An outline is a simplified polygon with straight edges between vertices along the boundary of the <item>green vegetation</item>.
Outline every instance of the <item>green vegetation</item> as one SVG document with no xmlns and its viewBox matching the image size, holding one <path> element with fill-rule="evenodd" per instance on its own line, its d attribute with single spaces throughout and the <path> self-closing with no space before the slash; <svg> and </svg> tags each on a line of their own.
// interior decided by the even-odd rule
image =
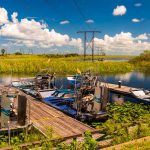
<svg viewBox="0 0 150 150">
<path fill-rule="evenodd" d="M 121 143 L 122 143 L 143 137 L 150 136 L 150 106 L 148 105 L 129 103 L 131 102 L 127 102 L 125 103 L 120 105 L 115 103 L 109 105 L 107 109 L 108 111 L 108 119 L 105 123 L 101 122 L 92 123 L 96 128 L 100 128 L 102 131 L 100 132 L 104 134 L 105 135 L 98 140 L 100 141 L 112 139 L 110 145 L 115 145 Z M 36 130 L 32 130 L 32 132 L 28 132 L 26 131 L 18 135 L 11 138 L 11 145 L 15 146 L 17 150 L 18 147 L 19 149 L 19 144 L 24 143 L 26 143 L 36 141 L 40 141 L 36 147 L 39 147 L 44 150 L 49 149 L 54 147 L 59 150 L 76 150 L 80 149 L 83 150 L 95 150 L 98 146 L 98 142 L 93 139 L 91 134 L 90 132 L 86 132 L 84 136 L 84 140 L 81 142 L 79 142 L 75 139 L 69 144 L 62 142 L 62 138 L 54 134 L 52 129 L 50 128 L 47 132 L 48 137 L 46 137 L 37 132 Z M 3 147 L 8 146 L 8 137 L 1 134 L 0 139 L 0 147 Z M 131 144 L 124 147 L 123 148 L 127 149 L 131 147 L 136 148 L 136 145 Z M 150 148 L 145 144 L 149 144 L 149 142 L 143 141 L 143 146 Z M 30 148 L 34 148 L 33 144 Z M 142 145 L 139 142 L 139 146 Z"/>
<path fill-rule="evenodd" d="M 17 52 L 13 54 L 17 55 L 22 55 L 22 53 L 20 52 Z"/>
<path fill-rule="evenodd" d="M 95 62 L 85 61 L 87 62 L 82 61 L 78 61 L 80 57 L 73 57 L 51 58 L 46 55 L 8 55 L 6 56 L 1 56 L 0 59 L 0 73 L 8 73 L 8 74 L 12 72 L 15 73 L 24 73 L 28 74 L 35 73 L 39 72 L 41 69 L 49 68 L 52 72 L 56 72 L 58 74 L 74 74 L 76 73 L 76 69 L 78 68 L 82 71 L 84 71 L 88 69 L 90 69 L 95 73 L 122 73 L 132 71 L 134 67 L 133 65 L 128 63 L 129 62 L 103 62 L 99 61 Z"/>
<path fill-rule="evenodd" d="M 84 136 L 84 140 L 82 142 L 78 142 L 75 140 L 74 140 L 69 144 L 62 143 L 57 146 L 57 149 L 60 150 L 96 150 L 98 146 L 96 141 L 92 138 L 92 136 L 90 132 L 86 132 Z"/>
<path fill-rule="evenodd" d="M 24 143 L 25 144 L 31 142 L 26 148 L 27 149 L 32 148 L 44 150 L 48 150 L 55 147 L 56 149 L 61 150 L 96 150 L 98 145 L 97 146 L 97 142 L 93 139 L 91 134 L 90 132 L 86 132 L 84 136 L 84 140 L 81 142 L 77 142 L 77 140 L 75 139 L 69 144 L 67 144 L 63 142 L 61 142 L 61 138 L 60 137 L 54 138 L 53 135 L 53 131 L 51 128 L 47 131 L 49 136 L 45 137 L 39 133 L 34 131 L 33 133 L 33 131 L 29 133 L 25 131 L 25 132 L 19 134 L 19 135 L 12 137 L 11 138 L 11 146 L 14 146 L 14 150 L 19 150 L 24 149 L 20 147 L 20 144 Z M 2 148 L 8 146 L 8 136 L 1 135 L 0 138 L 0 148 Z M 36 142 L 35 141 L 39 143 L 37 144 L 31 144 L 32 142 Z"/>
<path fill-rule="evenodd" d="M 140 56 L 138 56 L 131 60 L 129 62 L 134 65 L 137 69 L 142 71 L 149 72 L 150 70 L 150 50 L 148 50 L 144 51 Z"/>
<path fill-rule="evenodd" d="M 4 55 L 6 51 L 5 49 L 1 49 L 2 56 L 4 56 Z"/>
<path fill-rule="evenodd" d="M 140 142 L 136 142 L 136 143 L 123 146 L 124 147 L 120 149 L 123 150 L 149 150 L 150 148 L 150 141 L 144 141 Z"/>
<path fill-rule="evenodd" d="M 40 56 L 50 58 L 57 58 L 70 57 L 78 57 L 80 55 L 76 53 L 71 53 L 69 54 L 51 54 L 39 55 Z"/>
<path fill-rule="evenodd" d="M 37 129 L 32 128 L 30 131 L 26 130 L 22 131 L 24 132 L 19 133 L 16 135 L 12 137 L 11 136 L 10 144 L 16 146 L 22 143 L 24 143 L 36 141 L 42 140 L 44 137 L 41 133 L 36 130 Z M 8 146 L 8 136 L 6 135 L 0 135 L 0 148 Z"/>
<path fill-rule="evenodd" d="M 104 123 L 94 123 L 93 125 L 97 127 L 98 128 L 102 129 L 106 136 L 113 140 L 111 144 L 114 145 L 120 143 L 126 142 L 131 140 L 136 139 L 150 135 L 150 106 L 148 105 L 136 104 L 128 102 L 121 105 L 117 104 L 110 104 L 108 107 L 108 116 L 109 116 L 108 120 Z"/>
<path fill-rule="evenodd" d="M 37 73 L 42 69 L 50 69 L 51 71 L 61 75 L 68 74 L 74 74 L 76 73 L 76 69 L 78 68 L 83 72 L 89 69 L 93 70 L 91 71 L 98 74 L 103 73 L 123 73 L 130 72 L 134 70 L 143 70 L 145 71 L 150 70 L 150 60 L 149 62 L 150 57 L 150 53 L 149 51 L 145 51 L 144 53 L 137 57 L 129 56 L 95 56 L 95 58 L 124 58 L 134 58 L 128 62 L 102 61 L 97 61 L 93 62 L 89 61 L 83 61 L 83 56 L 79 56 L 78 54 L 68 54 L 62 55 L 58 54 L 56 55 L 52 54 L 46 55 L 25 55 L 19 52 L 17 52 L 13 55 L 1 55 L 0 58 L 0 73 L 6 73 L 10 74 L 11 72 L 13 73 L 28 74 Z M 91 56 L 87 56 L 86 59 L 91 59 Z"/>
</svg>

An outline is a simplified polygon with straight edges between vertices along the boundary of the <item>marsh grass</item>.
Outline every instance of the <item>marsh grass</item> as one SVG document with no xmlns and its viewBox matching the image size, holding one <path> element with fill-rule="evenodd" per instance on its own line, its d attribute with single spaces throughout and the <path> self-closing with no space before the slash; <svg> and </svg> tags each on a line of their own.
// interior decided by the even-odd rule
<svg viewBox="0 0 150 150">
<path fill-rule="evenodd" d="M 57 58 L 51 58 L 41 55 L 9 55 L 5 56 L 1 56 L 0 59 L 0 73 L 9 73 L 7 74 L 14 73 L 36 73 L 43 69 L 47 68 L 54 72 L 58 74 L 74 74 L 76 73 L 76 69 L 79 68 L 82 72 L 87 70 L 90 69 L 95 73 L 120 73 L 129 72 L 133 70 L 134 68 L 135 67 L 131 64 L 127 62 L 102 62 L 98 61 L 92 62 L 85 61 L 87 62 L 80 61 L 78 60 L 80 56 L 72 57 L 63 58 L 65 57 Z"/>
<path fill-rule="evenodd" d="M 148 50 L 144 51 L 141 55 L 140 53 L 140 56 L 138 56 L 129 61 L 129 63 L 133 64 L 137 70 L 143 71 L 146 72 L 150 72 L 150 51 Z"/>
</svg>

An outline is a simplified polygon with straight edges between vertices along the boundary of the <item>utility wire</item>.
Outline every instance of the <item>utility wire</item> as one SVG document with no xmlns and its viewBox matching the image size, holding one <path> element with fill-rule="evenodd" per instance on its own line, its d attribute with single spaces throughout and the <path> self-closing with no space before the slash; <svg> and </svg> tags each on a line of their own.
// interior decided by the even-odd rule
<svg viewBox="0 0 150 150">
<path fill-rule="evenodd" d="M 75 6 L 82 18 L 84 22 L 87 20 L 87 19 L 84 14 L 81 10 L 76 0 L 72 0 Z M 88 23 L 87 25 L 88 29 L 91 29 L 90 25 Z"/>
</svg>

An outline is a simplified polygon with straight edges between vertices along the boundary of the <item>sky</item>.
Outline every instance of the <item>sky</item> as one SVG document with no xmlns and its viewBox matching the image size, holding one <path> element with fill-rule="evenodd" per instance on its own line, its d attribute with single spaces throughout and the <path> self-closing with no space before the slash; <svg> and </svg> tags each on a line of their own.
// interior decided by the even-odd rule
<svg viewBox="0 0 150 150">
<path fill-rule="evenodd" d="M 94 40 L 95 42 L 95 53 L 97 54 L 99 49 L 103 49 L 107 55 L 137 55 L 150 48 L 150 0 L 0 0 L 0 49 L 5 48 L 7 51 L 7 53 L 13 53 L 19 51 L 27 53 L 56 53 L 60 54 L 67 53 L 78 53 L 83 54 L 83 34 L 78 34 L 77 31 L 94 30 L 102 31 L 100 33 L 96 33 Z M 90 43 L 88 43 L 91 39 L 91 35 L 89 33 L 87 36 L 88 38 L 87 44 L 88 50 L 86 51 L 90 54 L 91 52 L 90 47 Z"/>
</svg>

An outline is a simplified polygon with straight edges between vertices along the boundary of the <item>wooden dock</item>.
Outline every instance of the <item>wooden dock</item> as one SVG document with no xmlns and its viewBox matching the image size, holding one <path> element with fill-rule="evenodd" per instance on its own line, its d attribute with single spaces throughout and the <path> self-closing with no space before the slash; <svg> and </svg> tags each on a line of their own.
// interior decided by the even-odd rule
<svg viewBox="0 0 150 150">
<path fill-rule="evenodd" d="M 98 136 L 100 136 L 99 131 L 99 130 L 93 128 L 71 117 L 70 117 L 62 112 L 42 102 L 36 100 L 32 97 L 26 94 L 21 91 L 18 92 L 22 95 L 25 95 L 27 98 L 28 105 L 27 109 L 27 113 L 28 121 L 33 124 L 33 126 L 37 128 L 39 130 L 44 134 L 47 135 L 49 127 L 50 128 L 51 128 L 55 137 L 60 137 L 66 140 L 71 139 L 77 137 L 82 137 L 85 131 L 90 131 L 93 135 Z M 6 91 L 7 89 L 7 87 L 1 86 L 0 85 L 0 89 L 5 88 Z M 15 90 L 17 89 L 13 88 L 11 88 Z"/>
<path fill-rule="evenodd" d="M 90 131 L 93 133 L 97 133 L 99 132 L 95 129 L 75 119 L 70 117 L 62 112 L 41 102 L 33 100 L 33 99 L 31 96 L 27 95 L 30 107 L 30 119 L 34 126 L 44 133 L 46 134 L 48 132 L 47 128 L 51 128 L 54 130 L 54 134 L 57 136 L 60 136 L 65 139 L 75 137 L 82 136 L 82 134 L 86 131 Z"/>
<path fill-rule="evenodd" d="M 114 84 L 101 82 L 100 86 L 107 85 L 107 86 L 110 91 L 115 92 L 121 94 L 127 95 L 131 95 L 131 91 L 129 90 L 133 89 L 137 89 L 135 88 L 125 86 L 121 86 L 121 88 L 119 88 L 117 84 Z"/>
</svg>

